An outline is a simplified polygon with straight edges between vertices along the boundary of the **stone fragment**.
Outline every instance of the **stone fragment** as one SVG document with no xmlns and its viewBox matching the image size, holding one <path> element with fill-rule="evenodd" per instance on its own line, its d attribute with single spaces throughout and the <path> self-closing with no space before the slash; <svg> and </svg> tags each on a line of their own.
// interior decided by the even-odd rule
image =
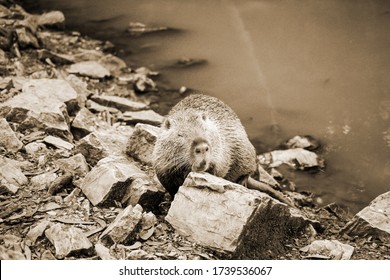
<svg viewBox="0 0 390 280">
<path fill-rule="evenodd" d="M 50 185 L 53 181 L 57 179 L 57 177 L 58 177 L 56 173 L 52 171 L 48 172 L 47 172 L 35 176 L 30 179 L 31 186 L 32 186 L 37 189 L 41 190 L 46 189 L 48 189 Z"/>
<path fill-rule="evenodd" d="M 7 248 L 5 246 L 1 245 L 0 246 L 0 260 L 25 260 L 26 258 L 22 252 Z"/>
<path fill-rule="evenodd" d="M 109 71 L 103 66 L 99 63 L 95 61 L 84 61 L 82 62 L 76 63 L 71 65 L 68 69 L 68 73 L 78 74 L 82 76 L 86 76 L 91 78 L 102 79 L 111 75 Z"/>
<path fill-rule="evenodd" d="M 150 107 L 144 103 L 130 100 L 126 98 L 117 96 L 101 95 L 94 95 L 89 98 L 101 105 L 111 107 L 117 108 L 119 110 L 123 112 L 128 111 L 139 111 L 148 109 Z"/>
<path fill-rule="evenodd" d="M 337 240 L 315 240 L 309 245 L 302 248 L 301 247 L 301 251 L 310 254 L 308 257 L 312 256 L 315 258 L 319 256 L 323 256 L 324 258 L 336 260 L 349 260 L 353 254 L 354 248 L 350 245 L 344 244 Z"/>
<path fill-rule="evenodd" d="M 365 237 L 371 237 L 375 239 L 380 239 L 386 242 L 390 242 L 390 191 L 376 197 L 369 205 L 356 214 L 350 222 L 343 228 L 342 233 L 345 233 L 352 237 L 356 236 Z"/>
<path fill-rule="evenodd" d="M 35 155 L 35 156 L 39 153 L 46 153 L 48 150 L 45 144 L 40 142 L 34 141 L 36 142 L 32 142 L 26 145 L 25 146 L 25 150 L 27 154 L 31 155 Z"/>
<path fill-rule="evenodd" d="M 87 162 L 93 166 L 101 159 L 108 156 L 123 156 L 125 153 L 125 149 L 127 141 L 129 137 L 132 133 L 133 129 L 127 126 L 128 127 L 119 127 L 115 128 L 113 127 L 109 129 L 96 131 L 87 135 L 76 143 L 75 153 L 79 153 L 83 154 L 86 158 Z"/>
<path fill-rule="evenodd" d="M 96 243 L 98 244 L 95 244 L 95 250 L 100 259 L 105 260 L 115 260 L 116 258 L 111 255 L 109 251 L 109 248 L 106 247 L 100 243 Z"/>
<path fill-rule="evenodd" d="M 28 29 L 24 27 L 20 27 L 15 29 L 16 34 L 18 42 L 19 45 L 21 49 L 24 49 L 29 47 L 40 48 L 39 43 L 37 39 L 33 33 Z"/>
<path fill-rule="evenodd" d="M 119 213 L 115 220 L 110 224 L 100 237 L 100 239 L 104 240 L 110 243 L 115 243 L 128 244 L 135 239 L 139 231 L 142 214 L 143 210 L 140 205 L 133 206 L 129 205 L 123 211 Z"/>
<path fill-rule="evenodd" d="M 37 21 L 38 25 L 42 26 L 59 27 L 63 27 L 65 23 L 65 18 L 64 14 L 60 11 L 51 11 L 38 16 L 38 17 Z"/>
<path fill-rule="evenodd" d="M 127 31 L 130 35 L 135 36 L 139 36 L 148 33 L 152 33 L 157 32 L 166 31 L 170 30 L 170 28 L 163 26 L 149 26 L 143 23 L 137 22 L 130 22 L 128 26 Z"/>
<path fill-rule="evenodd" d="M 100 130 L 106 130 L 110 128 L 110 125 L 106 122 L 102 120 L 89 111 L 87 108 L 81 108 L 77 114 L 72 122 L 71 127 L 71 129 L 75 139 L 80 139 L 92 132 Z"/>
<path fill-rule="evenodd" d="M 40 258 L 42 260 L 56 260 L 56 259 L 53 254 L 52 254 L 50 250 L 45 250 L 42 254 Z"/>
<path fill-rule="evenodd" d="M 33 246 L 38 238 L 43 235 L 45 230 L 46 230 L 50 223 L 48 220 L 41 220 L 43 221 L 39 221 L 34 227 L 30 228 L 30 229 L 26 236 L 25 241 L 28 246 Z"/>
<path fill-rule="evenodd" d="M 130 156 L 140 161 L 145 164 L 152 165 L 153 161 L 152 155 L 155 143 L 160 132 L 160 128 L 150 125 L 146 124 L 138 123 L 135 127 L 134 131 L 127 143 L 126 149 L 126 153 Z"/>
<path fill-rule="evenodd" d="M 23 146 L 23 143 L 19 140 L 15 134 L 15 133 L 11 128 L 5 118 L 0 118 L 0 129 L 2 136 L 1 134 L 0 141 L 0 148 L 4 148 L 5 150 L 10 152 L 15 153 L 20 150 Z"/>
<path fill-rule="evenodd" d="M 301 148 L 309 150 L 313 150 L 317 149 L 320 145 L 319 141 L 310 136 L 296 136 L 286 141 L 287 142 L 283 145 L 290 149 Z"/>
<path fill-rule="evenodd" d="M 80 187 L 83 192 L 93 205 L 115 205 L 115 201 L 121 202 L 127 192 L 129 187 L 134 180 L 138 178 L 147 178 L 147 175 L 137 167 L 134 163 L 122 158 L 105 158 L 98 162 L 98 163 L 86 176 Z"/>
<path fill-rule="evenodd" d="M 143 240 L 148 240 L 153 234 L 157 223 L 157 219 L 155 215 L 151 212 L 146 212 L 148 213 L 143 213 L 141 223 L 141 229 L 139 233 L 139 237 Z"/>
<path fill-rule="evenodd" d="M 39 60 L 46 61 L 48 58 L 52 62 L 59 65 L 70 64 L 74 63 L 74 58 L 70 55 L 60 54 L 44 49 L 42 49 L 37 51 L 38 57 Z"/>
<path fill-rule="evenodd" d="M 127 66 L 127 64 L 123 60 L 118 57 L 111 54 L 107 54 L 109 55 L 105 55 L 99 59 L 99 63 L 100 63 L 108 70 L 109 70 L 112 76 L 118 76 L 121 74 L 121 70 L 126 68 Z"/>
<path fill-rule="evenodd" d="M 46 143 L 56 147 L 56 148 L 60 148 L 68 150 L 72 150 L 74 147 L 74 145 L 68 142 L 63 140 L 60 138 L 49 135 L 42 140 Z"/>
<path fill-rule="evenodd" d="M 38 79 L 36 80 L 27 80 L 23 85 L 21 93 L 6 101 L 0 107 L 0 116 L 4 117 L 9 121 L 19 124 L 19 131 L 42 129 L 49 135 L 55 135 L 71 141 L 72 135 L 69 130 L 69 118 L 67 109 L 71 109 L 77 106 L 77 94 L 71 86 L 65 80 L 47 79 Z"/>
<path fill-rule="evenodd" d="M 78 176 L 83 177 L 89 172 L 89 167 L 87 162 L 85 158 L 82 154 L 79 153 L 69 158 L 64 159 L 60 159 L 56 161 L 56 165 L 65 172 L 69 172 L 73 174 Z"/>
<path fill-rule="evenodd" d="M 5 158 L 0 156 L 0 194 L 7 193 L 15 194 L 19 188 L 27 184 L 28 180 L 26 176 L 22 173 L 20 167 L 16 163 Z"/>
<path fill-rule="evenodd" d="M 104 106 L 101 105 L 91 100 L 88 100 L 86 103 L 86 107 L 92 112 L 96 113 L 103 112 L 108 112 L 114 114 L 118 113 L 119 111 L 118 109 L 110 107 Z"/>
<path fill-rule="evenodd" d="M 263 193 L 243 187 L 207 173 L 197 173 L 191 172 L 175 196 L 168 213 L 166 219 L 176 230 L 180 234 L 188 239 L 201 245 L 222 252 L 231 254 L 236 259 L 267 259 L 274 258 L 285 251 L 284 245 L 288 239 L 295 237 L 312 222 L 304 217 L 297 209 L 293 209 Z"/>
<path fill-rule="evenodd" d="M 313 152 L 300 148 L 294 148 L 296 149 L 281 150 L 277 150 L 267 153 L 258 156 L 259 163 L 266 166 L 271 167 L 269 168 L 277 167 L 283 164 L 286 164 L 296 169 L 301 169 L 301 170 L 309 168 L 323 167 L 324 165 L 323 161 Z"/>
<path fill-rule="evenodd" d="M 153 125 L 159 125 L 163 122 L 164 117 L 157 113 L 152 110 L 145 110 L 141 111 L 135 111 L 137 112 L 128 111 L 124 112 L 120 119 L 130 124 L 143 123 Z"/>
<path fill-rule="evenodd" d="M 48 239 L 54 246 L 56 251 L 55 255 L 57 259 L 62 259 L 70 255 L 78 253 L 90 254 L 92 249 L 93 249 L 93 245 L 79 228 L 73 227 L 68 227 L 58 223 L 52 223 L 49 228 L 45 231 L 45 235 Z"/>
</svg>

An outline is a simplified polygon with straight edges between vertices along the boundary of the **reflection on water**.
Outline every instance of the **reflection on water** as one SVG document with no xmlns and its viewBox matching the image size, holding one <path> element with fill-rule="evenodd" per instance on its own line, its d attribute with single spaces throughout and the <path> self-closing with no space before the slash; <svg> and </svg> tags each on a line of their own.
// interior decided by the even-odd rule
<svg viewBox="0 0 390 280">
<path fill-rule="evenodd" d="M 162 73 L 174 87 L 184 86 L 200 89 L 222 99 L 237 111 L 254 143 L 259 143 L 258 152 L 273 148 L 281 141 L 298 134 L 310 134 L 320 139 L 324 144 L 324 152 L 327 163 L 326 172 L 312 176 L 301 175 L 294 178 L 299 188 L 312 191 L 322 196 L 325 202 L 337 201 L 357 211 L 377 195 L 390 189 L 390 83 L 388 78 L 390 67 L 388 52 L 390 48 L 390 1 L 351 1 L 300 1 L 244 1 L 116 0 L 109 1 L 101 0 L 66 1 L 40 0 L 41 7 L 48 9 L 62 9 L 65 13 L 69 27 L 98 38 L 110 40 L 125 51 L 120 54 L 131 64 L 146 65 L 156 70 L 182 57 L 207 59 L 208 65 L 191 69 L 166 68 Z M 185 32 L 132 38 L 124 31 L 130 21 L 179 28 Z"/>
</svg>

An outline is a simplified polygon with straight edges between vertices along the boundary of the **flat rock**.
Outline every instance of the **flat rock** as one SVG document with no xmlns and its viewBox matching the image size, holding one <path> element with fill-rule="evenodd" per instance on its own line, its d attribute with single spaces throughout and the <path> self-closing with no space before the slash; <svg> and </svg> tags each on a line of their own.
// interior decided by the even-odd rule
<svg viewBox="0 0 390 280">
<path fill-rule="evenodd" d="M 65 23 L 65 18 L 64 14 L 60 11 L 49 11 L 51 12 L 43 13 L 43 14 L 38 16 L 37 21 L 38 25 L 43 26 L 62 27 Z"/>
<path fill-rule="evenodd" d="M 115 201 L 121 202 L 131 184 L 136 178 L 147 178 L 146 174 L 137 167 L 134 163 L 122 158 L 105 158 L 98 162 L 98 163 L 86 176 L 80 187 L 83 192 L 93 205 L 115 205 Z"/>
<path fill-rule="evenodd" d="M 130 124 L 144 123 L 147 124 L 153 125 L 157 125 L 161 124 L 164 118 L 164 117 L 157 113 L 152 110 L 145 110 L 141 111 L 135 111 L 137 112 L 128 111 L 124 112 L 120 119 Z"/>
<path fill-rule="evenodd" d="M 100 130 L 105 130 L 110 128 L 110 125 L 96 116 L 86 108 L 81 108 L 77 114 L 76 115 L 71 124 L 71 129 L 75 139 L 80 139 L 92 132 Z"/>
<path fill-rule="evenodd" d="M 42 129 L 50 135 L 55 135 L 69 140 L 73 139 L 69 129 L 69 117 L 67 109 L 77 106 L 77 94 L 73 88 L 64 80 L 48 79 L 39 79 L 35 80 L 27 80 L 23 85 L 21 93 L 6 101 L 0 107 L 0 116 L 4 117 L 9 121 L 19 124 L 19 131 Z"/>
<path fill-rule="evenodd" d="M 26 236 L 25 241 L 28 246 L 30 246 L 34 245 L 37 239 L 44 234 L 45 230 L 46 230 L 50 223 L 48 220 L 44 220 L 40 221 L 30 229 Z"/>
<path fill-rule="evenodd" d="M 107 55 L 102 56 L 98 61 L 110 72 L 112 76 L 118 76 L 121 74 L 121 70 L 127 67 L 127 65 L 124 60 L 123 60 L 118 57 L 111 54 L 107 54 Z"/>
<path fill-rule="evenodd" d="M 47 153 L 48 151 L 48 150 L 45 144 L 41 142 L 35 141 L 30 143 L 29 143 L 25 145 L 25 150 L 27 154 L 36 156 L 41 153 Z"/>
<path fill-rule="evenodd" d="M 45 235 L 48 239 L 54 246 L 56 251 L 55 255 L 57 259 L 62 259 L 68 256 L 73 254 L 80 253 L 90 254 L 92 249 L 93 249 L 93 245 L 84 234 L 81 229 L 74 227 L 67 227 L 61 224 L 57 223 L 52 223 L 49 228 L 45 231 Z"/>
<path fill-rule="evenodd" d="M 309 245 L 302 248 L 301 247 L 301 251 L 309 254 L 308 258 L 312 257 L 317 259 L 319 255 L 326 259 L 341 260 L 349 260 L 353 254 L 354 248 L 350 245 L 344 244 L 337 240 L 315 240 Z"/>
<path fill-rule="evenodd" d="M 105 260 L 115 260 L 116 258 L 111 255 L 109 249 L 102 244 L 101 243 L 97 243 L 96 245 L 95 243 L 95 249 L 97 256 L 99 256 L 100 259 Z"/>
<path fill-rule="evenodd" d="M 342 233 L 345 233 L 351 236 L 370 237 L 370 236 L 376 239 L 378 238 L 386 242 L 390 242 L 390 192 L 385 192 L 387 193 L 382 194 L 377 197 L 366 207 L 356 214 L 352 220 L 343 228 Z"/>
<path fill-rule="evenodd" d="M 74 57 L 70 55 L 60 54 L 44 49 L 42 49 L 37 51 L 38 57 L 40 60 L 45 61 L 48 59 L 52 62 L 59 65 L 70 64 L 74 63 Z"/>
<path fill-rule="evenodd" d="M 42 140 L 46 143 L 56 147 L 57 148 L 65 149 L 67 150 L 71 150 L 75 147 L 74 146 L 73 144 L 66 141 L 60 138 L 49 135 Z"/>
<path fill-rule="evenodd" d="M 68 72 L 70 73 L 77 74 L 82 76 L 86 76 L 91 78 L 102 79 L 111 75 L 109 71 L 103 66 L 99 63 L 95 61 L 84 61 L 77 63 L 73 64 L 68 68 Z"/>
<path fill-rule="evenodd" d="M 0 259 L 3 260 L 25 260 L 26 258 L 22 252 L 7 248 L 5 246 L 1 245 L 0 246 Z"/>
<path fill-rule="evenodd" d="M 140 161 L 145 164 L 152 165 L 153 161 L 152 155 L 155 143 L 160 132 L 160 128 L 158 127 L 146 124 L 138 123 L 136 125 L 133 133 L 129 139 L 126 146 L 126 153 L 130 156 Z"/>
<path fill-rule="evenodd" d="M 296 169 L 303 169 L 319 167 L 323 167 L 323 162 L 316 153 L 306 150 L 302 148 L 294 148 L 296 149 L 281 150 L 277 150 L 267 153 L 258 156 L 259 163 L 267 166 L 272 168 L 277 167 L 283 164 L 286 164 Z"/>
<path fill-rule="evenodd" d="M 87 100 L 86 105 L 86 106 L 91 112 L 96 113 L 105 112 L 109 112 L 113 114 L 119 113 L 120 112 L 118 109 L 111 107 L 104 106 L 97 103 L 91 100 Z"/>
<path fill-rule="evenodd" d="M 191 172 L 175 196 L 168 213 L 166 219 L 176 230 L 180 234 L 191 241 L 220 252 L 232 254 L 234 259 L 265 259 L 274 258 L 285 251 L 284 245 L 288 239 L 296 236 L 311 223 L 296 209 L 290 208 L 265 194 L 257 191 L 251 190 L 218 177 L 205 173 L 197 173 Z"/>
<path fill-rule="evenodd" d="M 75 148 L 75 153 L 79 153 L 83 154 L 86 158 L 87 162 L 93 166 L 95 166 L 98 161 L 105 157 L 110 156 L 121 156 L 125 155 L 125 150 L 126 144 L 129 138 L 133 131 L 131 127 L 125 126 L 127 127 L 112 127 L 109 129 L 96 131 L 89 134 L 83 138 L 78 141 Z"/>
<path fill-rule="evenodd" d="M 15 153 L 20 150 L 23 146 L 23 143 L 19 140 L 15 134 L 15 133 L 11 128 L 5 118 L 0 118 L 0 130 L 2 134 L 0 138 L 0 147 L 5 149 L 5 150 L 10 152 Z"/>
<path fill-rule="evenodd" d="M 44 189 L 48 189 L 52 182 L 57 179 L 58 175 L 54 172 L 53 171 L 49 171 L 35 176 L 30 179 L 31 186 L 37 189 L 43 190 Z"/>
<path fill-rule="evenodd" d="M 21 187 L 28 184 L 28 180 L 26 176 L 22 172 L 19 166 L 13 161 L 8 160 L 5 158 L 0 156 L 0 194 L 4 193 L 8 193 L 15 194 L 18 190 Z"/>
<path fill-rule="evenodd" d="M 89 167 L 87 162 L 85 158 L 82 154 L 79 153 L 75 155 L 65 159 L 60 159 L 56 161 L 56 165 L 65 172 L 68 172 L 74 175 L 81 176 L 79 177 L 84 177 L 89 171 Z"/>
<path fill-rule="evenodd" d="M 131 243 L 135 239 L 138 232 L 139 232 L 143 209 L 140 205 L 133 206 L 129 205 L 124 210 L 120 212 L 116 218 L 107 228 L 100 237 L 101 240 L 104 240 L 110 243 L 117 243 L 127 244 Z"/>
<path fill-rule="evenodd" d="M 139 111 L 148 109 L 150 107 L 144 103 L 130 100 L 126 98 L 117 96 L 101 95 L 94 95 L 89 98 L 101 105 L 111 107 L 117 108 L 119 110 L 123 112 L 128 111 Z"/>
</svg>

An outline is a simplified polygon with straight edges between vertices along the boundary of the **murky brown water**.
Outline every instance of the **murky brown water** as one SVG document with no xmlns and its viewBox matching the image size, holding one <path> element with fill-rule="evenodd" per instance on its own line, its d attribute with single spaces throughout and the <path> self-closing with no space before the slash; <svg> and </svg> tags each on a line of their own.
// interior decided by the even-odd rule
<svg viewBox="0 0 390 280">
<path fill-rule="evenodd" d="M 124 50 L 122 56 L 131 64 L 146 65 L 156 70 L 182 57 L 208 59 L 208 65 L 189 69 L 166 69 L 161 71 L 174 87 L 185 86 L 202 90 L 223 100 L 236 110 L 243 122 L 251 139 L 257 144 L 258 152 L 273 148 L 283 140 L 298 134 L 310 134 L 321 140 L 324 145 L 324 155 L 327 162 L 327 172 L 315 175 L 298 174 L 294 179 L 299 189 L 312 191 L 321 196 L 325 203 L 335 201 L 349 207 L 353 211 L 359 210 L 377 195 L 390 189 L 390 63 L 389 59 L 390 41 L 390 1 L 362 0 L 353 1 L 333 0 L 254 1 L 144 0 L 89 0 L 69 1 L 39 0 L 42 9 L 59 9 L 65 12 L 68 27 L 101 39 L 108 39 Z M 134 39 L 124 32 L 130 20 L 178 28 L 184 32 L 151 35 Z"/>
</svg>

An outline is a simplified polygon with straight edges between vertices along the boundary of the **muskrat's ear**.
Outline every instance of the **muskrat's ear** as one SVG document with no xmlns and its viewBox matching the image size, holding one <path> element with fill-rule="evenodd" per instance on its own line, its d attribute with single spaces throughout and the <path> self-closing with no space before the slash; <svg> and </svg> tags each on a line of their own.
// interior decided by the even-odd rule
<svg viewBox="0 0 390 280">
<path fill-rule="evenodd" d="M 162 125 L 163 128 L 170 129 L 171 125 L 170 121 L 168 120 L 170 119 L 165 119 Z"/>
</svg>

